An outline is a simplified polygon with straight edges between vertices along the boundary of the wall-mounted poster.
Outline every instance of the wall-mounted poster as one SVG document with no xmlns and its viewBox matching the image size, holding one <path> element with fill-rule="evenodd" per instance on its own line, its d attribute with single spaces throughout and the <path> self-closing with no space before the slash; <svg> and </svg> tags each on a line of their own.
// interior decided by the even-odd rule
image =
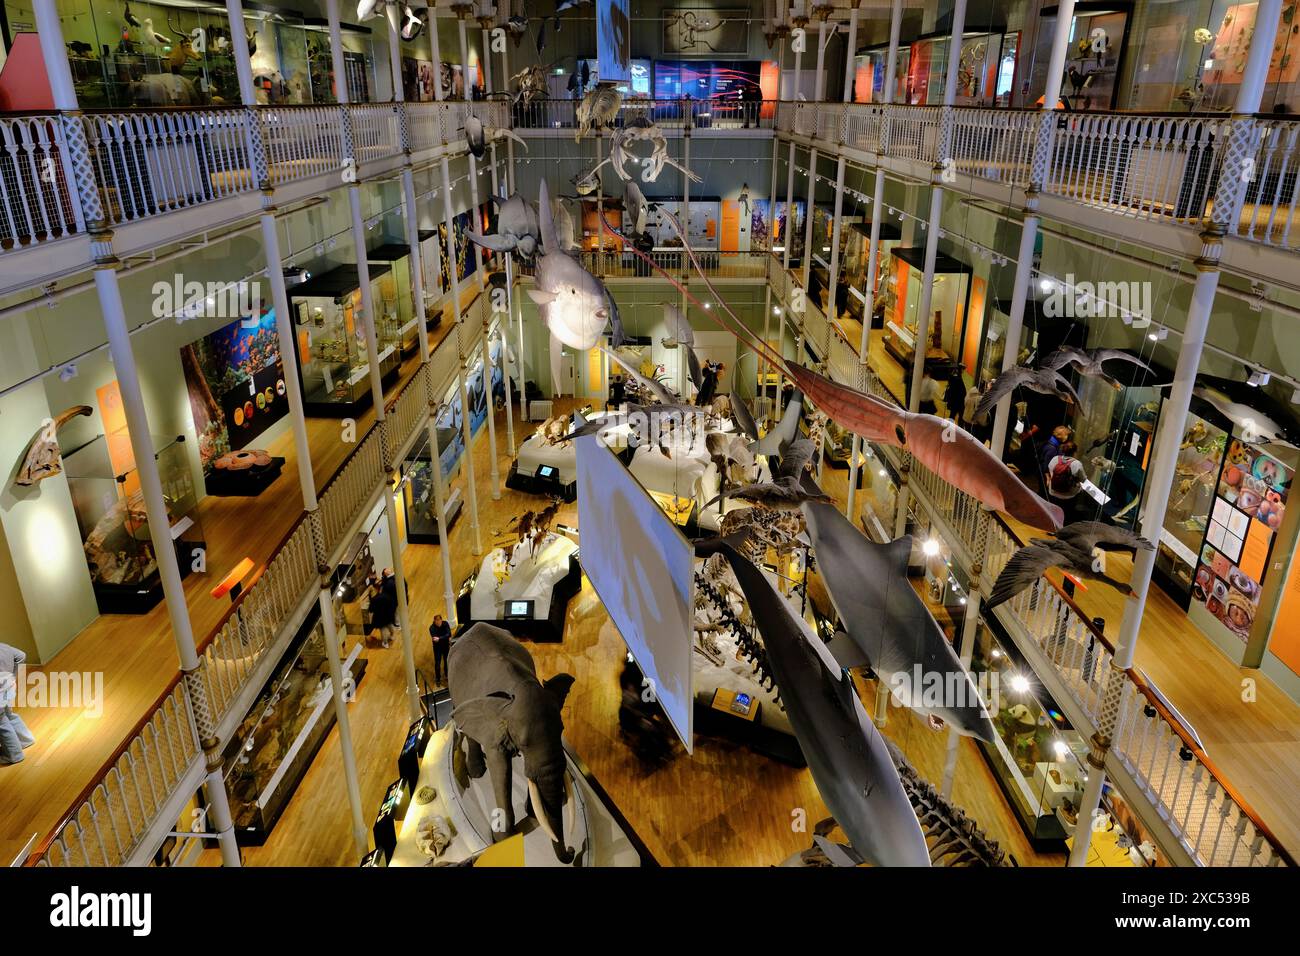
<svg viewBox="0 0 1300 956">
<path fill-rule="evenodd" d="M 237 320 L 181 349 L 181 358 L 204 474 L 209 473 L 213 459 L 229 451 L 245 447 L 288 412 L 284 377 L 274 312 L 268 308 L 256 319 Z"/>
<path fill-rule="evenodd" d="M 748 52 L 748 30 L 749 10 L 742 8 L 665 8 L 664 13 L 663 53 L 668 54 L 680 54 L 704 56 L 723 55 L 743 55 Z"/>
<path fill-rule="evenodd" d="M 600 74 L 605 81 L 626 82 L 631 80 L 631 57 L 629 0 L 600 0 L 597 4 L 597 55 L 600 67 Z"/>
</svg>

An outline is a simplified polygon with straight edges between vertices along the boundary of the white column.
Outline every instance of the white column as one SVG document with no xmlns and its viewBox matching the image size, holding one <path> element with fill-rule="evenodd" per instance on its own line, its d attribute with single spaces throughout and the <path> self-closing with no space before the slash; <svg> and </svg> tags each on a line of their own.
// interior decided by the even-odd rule
<svg viewBox="0 0 1300 956">
<path fill-rule="evenodd" d="M 350 717 L 347 706 L 348 690 L 343 681 L 340 642 L 334 616 L 333 591 L 328 586 L 319 591 L 318 604 L 323 630 L 323 637 L 331 679 L 337 730 L 344 767 L 345 788 L 348 795 L 354 844 L 359 857 L 366 854 L 368 846 L 367 829 L 363 813 L 358 771 L 350 726 Z"/>
<path fill-rule="evenodd" d="M 468 50 L 465 19 L 462 14 L 457 20 L 460 52 L 462 69 L 463 89 L 463 101 L 470 102 L 472 98 L 470 76 L 469 71 Z"/>
<path fill-rule="evenodd" d="M 431 54 L 433 59 L 434 79 L 434 92 L 435 100 L 440 101 L 444 100 L 446 93 L 443 86 L 442 75 L 442 65 L 439 34 L 438 28 L 439 24 L 439 19 L 436 6 L 431 4 L 428 8 Z"/>
<path fill-rule="evenodd" d="M 1034 180 L 1038 171 L 1045 173 L 1050 165 L 1055 119 L 1055 105 L 1059 99 L 1065 68 L 1066 55 L 1071 38 L 1075 0 L 1064 0 L 1059 4 L 1050 53 L 1047 80 L 1040 120 L 1041 127 L 1036 149 L 1045 152 L 1033 162 L 1013 282 L 1013 295 L 1009 313 L 1001 372 L 1016 366 L 1033 268 L 1033 256 L 1040 220 L 1037 214 L 1037 195 L 1043 184 Z M 996 405 L 990 447 L 994 454 L 1001 458 L 1005 449 L 1012 397 L 1009 393 Z"/>
<path fill-rule="evenodd" d="M 453 227 L 454 217 L 448 161 L 444 156 L 441 162 L 446 233 L 446 254 L 448 258 L 451 290 L 456 327 L 459 367 L 458 371 L 460 390 L 462 398 L 462 421 L 465 450 L 466 496 L 474 538 L 474 554 L 481 554 L 482 550 L 473 459 L 467 395 L 465 384 L 466 336 L 460 298 L 460 289 Z"/>
<path fill-rule="evenodd" d="M 855 71 L 855 58 L 859 12 L 857 5 L 851 9 L 846 44 L 846 59 L 842 99 L 844 103 L 853 102 Z"/>
<path fill-rule="evenodd" d="M 331 63 L 337 104 L 348 105 L 349 99 L 346 78 L 346 72 L 341 34 L 339 7 L 339 0 L 326 0 L 327 23 L 330 42 Z"/>
<path fill-rule="evenodd" d="M 859 388 L 865 392 L 867 384 L 867 369 L 869 354 L 869 335 L 875 307 L 875 291 L 879 279 L 878 267 L 880 232 L 884 202 L 884 176 L 881 167 L 875 169 L 868 253 L 868 269 L 864 294 L 864 315 L 859 346 Z M 893 0 L 891 10 L 890 33 L 885 74 L 885 87 L 881 95 L 881 103 L 886 107 L 891 104 L 896 78 L 896 62 L 901 30 L 902 0 Z M 856 495 L 859 465 L 863 443 L 860 436 L 854 435 L 851 457 L 846 516 L 856 525 Z"/>
</svg>

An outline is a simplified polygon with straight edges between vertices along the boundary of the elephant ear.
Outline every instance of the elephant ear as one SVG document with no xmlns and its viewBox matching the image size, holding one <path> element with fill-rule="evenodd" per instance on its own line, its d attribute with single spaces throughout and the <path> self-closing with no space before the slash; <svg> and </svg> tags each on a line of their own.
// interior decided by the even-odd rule
<svg viewBox="0 0 1300 956">
<path fill-rule="evenodd" d="M 560 673 L 543 682 L 544 689 L 555 699 L 557 708 L 562 708 L 569 692 L 575 681 L 574 677 L 566 673 Z"/>
<path fill-rule="evenodd" d="M 471 699 L 453 709 L 452 716 L 459 728 L 485 749 L 503 747 L 509 739 L 506 716 L 514 701 L 513 696 L 503 692 L 497 692 L 487 696 Z"/>
</svg>

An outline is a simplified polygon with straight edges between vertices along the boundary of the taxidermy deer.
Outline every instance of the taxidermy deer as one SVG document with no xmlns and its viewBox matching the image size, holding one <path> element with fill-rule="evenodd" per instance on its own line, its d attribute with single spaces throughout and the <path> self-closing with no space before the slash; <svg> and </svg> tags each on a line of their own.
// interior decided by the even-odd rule
<svg viewBox="0 0 1300 956">
<path fill-rule="evenodd" d="M 59 474 L 61 470 L 61 454 L 57 439 L 57 432 L 65 423 L 75 417 L 92 415 L 92 406 L 80 405 L 69 408 L 53 419 L 47 419 L 28 447 L 22 464 L 15 479 L 16 485 L 31 486 L 46 478 Z"/>
<path fill-rule="evenodd" d="M 201 60 L 200 55 L 194 50 L 193 39 L 190 35 L 177 30 L 171 23 L 170 12 L 167 16 L 167 25 L 170 32 L 176 37 L 176 41 L 172 44 L 168 59 L 170 69 L 174 72 L 179 72 L 189 60 Z"/>
</svg>

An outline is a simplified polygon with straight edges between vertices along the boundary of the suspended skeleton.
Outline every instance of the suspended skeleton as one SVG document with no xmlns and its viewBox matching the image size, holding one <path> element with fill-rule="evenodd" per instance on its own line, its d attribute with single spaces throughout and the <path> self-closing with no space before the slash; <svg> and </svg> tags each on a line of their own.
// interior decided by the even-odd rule
<svg viewBox="0 0 1300 956">
<path fill-rule="evenodd" d="M 585 94 L 576 111 L 576 116 L 579 125 L 575 132 L 575 142 L 581 141 L 582 136 L 592 131 L 611 125 L 622 104 L 623 96 L 614 86 L 602 84 Z"/>
<path fill-rule="evenodd" d="M 621 179 L 626 182 L 632 178 L 625 168 L 629 161 L 642 163 L 641 180 L 647 182 L 655 182 L 666 164 L 672 166 L 697 183 L 702 182 L 701 178 L 669 157 L 666 138 L 658 127 L 644 117 L 639 117 L 612 135 L 610 149 L 610 156 L 591 170 L 587 177 L 593 177 L 604 164 L 610 164 Z M 650 155 L 643 161 L 637 159 L 629 148 L 635 142 L 649 142 L 652 148 Z"/>
<path fill-rule="evenodd" d="M 539 65 L 534 64 L 521 70 L 510 78 L 510 83 L 518 88 L 513 98 L 516 103 L 521 101 L 527 105 L 536 99 L 546 97 L 546 80 L 543 68 Z"/>
<path fill-rule="evenodd" d="M 737 508 L 724 514 L 720 522 L 719 535 L 725 537 L 745 529 L 749 530 L 749 537 L 739 549 L 742 554 L 756 564 L 761 563 L 767 549 L 772 548 L 783 562 L 799 544 L 798 537 L 806 528 L 801 510 L 781 511 L 759 507 Z"/>
</svg>

